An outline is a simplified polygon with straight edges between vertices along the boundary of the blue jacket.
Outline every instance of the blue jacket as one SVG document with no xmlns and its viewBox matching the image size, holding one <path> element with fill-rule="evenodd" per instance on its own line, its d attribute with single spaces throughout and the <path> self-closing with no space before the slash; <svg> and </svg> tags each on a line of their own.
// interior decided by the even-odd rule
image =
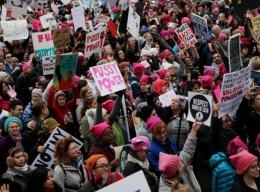
<svg viewBox="0 0 260 192">
<path fill-rule="evenodd" d="M 22 118 L 24 122 L 24 123 L 28 123 L 33 117 L 32 113 L 31 112 L 31 108 L 33 104 L 32 102 L 29 102 L 25 109 L 23 114 L 23 118 Z"/>
<path fill-rule="evenodd" d="M 150 153 L 148 157 L 148 159 L 152 164 L 154 169 L 159 173 L 158 167 L 159 161 L 159 153 L 161 152 L 169 154 L 168 153 L 168 152 L 164 149 L 168 147 L 169 148 L 175 153 L 172 153 L 178 155 L 179 153 L 175 144 L 174 140 L 168 137 L 167 136 L 165 144 L 163 143 L 158 140 L 154 138 L 152 139 L 150 143 L 151 143 Z"/>
<path fill-rule="evenodd" d="M 218 152 L 218 153 L 213 155 L 210 159 L 210 161 L 209 163 L 212 170 L 212 192 L 230 192 L 233 186 L 234 182 L 234 177 L 236 173 L 236 171 L 229 159 L 223 152 Z"/>
</svg>

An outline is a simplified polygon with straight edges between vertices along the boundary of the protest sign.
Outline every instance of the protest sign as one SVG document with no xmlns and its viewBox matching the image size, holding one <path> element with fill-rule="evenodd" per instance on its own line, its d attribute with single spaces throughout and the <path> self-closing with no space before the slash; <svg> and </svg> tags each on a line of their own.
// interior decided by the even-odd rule
<svg viewBox="0 0 260 192">
<path fill-rule="evenodd" d="M 77 66 L 78 58 L 78 53 L 72 53 L 74 54 L 68 53 L 70 54 L 64 54 L 56 55 L 55 69 L 54 72 L 53 85 L 56 90 L 64 90 L 62 91 L 68 90 L 72 88 L 74 83 L 74 78 Z"/>
<path fill-rule="evenodd" d="M 122 10 L 126 10 L 128 7 L 128 0 L 119 0 L 118 9 L 124 11 Z"/>
<path fill-rule="evenodd" d="M 126 89 L 126 87 L 123 78 L 119 69 L 116 63 L 117 62 L 112 62 L 106 64 L 95 66 L 90 68 L 91 74 L 92 74 L 98 88 L 101 92 L 101 96 L 104 96 L 121 90 Z"/>
<path fill-rule="evenodd" d="M 212 44 L 214 48 L 214 50 L 216 50 L 219 54 L 222 60 L 223 61 L 226 68 L 229 73 L 229 67 L 228 52 L 228 47 L 225 41 L 214 41 Z"/>
<path fill-rule="evenodd" d="M 241 69 L 242 65 L 241 51 L 240 44 L 240 34 L 235 34 L 237 35 L 234 35 L 229 38 L 228 49 L 229 68 L 229 72 L 239 71 Z"/>
<path fill-rule="evenodd" d="M 6 19 L 7 14 L 7 10 L 5 6 L 3 4 L 2 6 L 1 17 L 1 21 L 5 21 Z"/>
<path fill-rule="evenodd" d="M 127 162 L 127 159 L 129 152 L 131 149 L 130 145 L 121 145 L 123 146 L 114 147 L 115 153 L 115 159 L 118 159 L 119 161 L 119 167 L 115 170 L 121 173 L 122 175 L 123 173 L 123 171 Z"/>
<path fill-rule="evenodd" d="M 98 29 L 92 32 L 86 34 L 85 47 L 85 57 L 89 58 L 95 51 L 95 53 L 97 52 L 101 53 L 102 48 L 105 40 L 106 26 L 103 27 Z"/>
<path fill-rule="evenodd" d="M 70 0 L 61 0 L 64 6 L 65 5 L 66 5 L 70 3 Z"/>
<path fill-rule="evenodd" d="M 83 5 L 81 1 L 82 0 L 72 0 L 73 8 L 78 7 L 83 7 Z"/>
<path fill-rule="evenodd" d="M 233 19 L 233 16 L 231 15 L 229 15 L 227 21 L 228 24 L 230 24 Z"/>
<path fill-rule="evenodd" d="M 14 6 L 12 6 L 11 11 L 11 16 L 15 18 L 19 18 L 23 16 L 21 15 L 27 15 L 27 9 L 22 8 Z"/>
<path fill-rule="evenodd" d="M 51 32 L 52 31 L 44 31 L 46 32 L 42 32 L 32 33 L 32 39 L 34 47 L 34 52 L 38 60 L 45 56 L 50 56 L 55 55 L 55 51 L 52 37 Z"/>
<path fill-rule="evenodd" d="M 93 0 L 82 0 L 83 4 L 86 9 L 88 8 L 91 9 L 92 7 L 91 3 L 93 3 L 91 1 Z"/>
<path fill-rule="evenodd" d="M 14 5 L 19 6 L 21 4 L 20 0 L 13 0 L 14 4 Z"/>
<path fill-rule="evenodd" d="M 57 127 L 54 130 L 44 145 L 44 146 L 46 149 L 47 150 L 43 153 L 39 153 L 35 160 L 34 161 L 31 166 L 32 169 L 36 169 L 38 167 L 44 167 L 53 170 L 55 165 L 54 164 L 54 158 L 55 146 L 57 141 L 64 138 L 65 137 L 71 137 L 73 138 L 75 143 L 79 150 L 83 145 L 83 143 L 63 130 Z"/>
<path fill-rule="evenodd" d="M 208 36 L 208 28 L 207 21 L 206 19 L 201 17 L 197 15 L 192 13 L 191 16 L 191 20 L 192 24 L 195 34 L 199 35 L 202 41 L 206 40 Z"/>
<path fill-rule="evenodd" d="M 71 9 L 72 15 L 74 26 L 74 28 L 75 32 L 76 32 L 78 28 L 82 27 L 84 31 L 85 29 L 86 31 L 86 24 L 84 14 L 84 8 L 82 7 L 76 7 Z"/>
<path fill-rule="evenodd" d="M 120 180 L 97 191 L 98 192 L 116 192 L 120 191 L 129 192 L 151 192 L 150 188 L 148 184 L 144 174 L 142 170 L 123 178 L 125 179 Z"/>
<path fill-rule="evenodd" d="M 187 49 L 196 43 L 197 41 L 191 30 L 187 24 L 185 23 L 175 30 L 176 33 L 178 37 L 181 42 L 184 42 L 185 48 Z"/>
<path fill-rule="evenodd" d="M 42 63 L 43 71 L 43 75 L 48 75 L 52 74 L 50 75 L 54 74 L 55 61 L 55 57 L 57 56 L 44 56 L 46 57 L 42 57 Z"/>
<path fill-rule="evenodd" d="M 47 28 L 51 26 L 49 25 L 55 25 L 57 24 L 55 18 L 54 18 L 52 13 L 48 13 L 50 14 L 46 14 L 44 15 L 39 17 L 43 28 Z"/>
<path fill-rule="evenodd" d="M 204 123 L 204 125 L 209 126 L 210 126 L 211 122 L 212 110 L 212 96 L 210 96 L 203 94 L 192 92 L 188 92 L 188 103 L 189 101 L 188 110 L 189 110 L 187 120 L 190 121 L 194 122 L 196 117 L 198 123 Z"/>
<path fill-rule="evenodd" d="M 140 17 L 134 9 L 130 6 L 129 5 L 129 10 L 127 24 L 127 29 L 128 31 L 133 37 L 138 38 L 139 31 Z"/>
<path fill-rule="evenodd" d="M 52 11 L 56 14 L 60 13 L 59 12 L 59 11 L 55 3 L 53 1 L 51 4 Z"/>
<path fill-rule="evenodd" d="M 110 21 L 110 17 L 106 16 L 102 14 L 98 16 L 97 23 L 106 23 Z"/>
<path fill-rule="evenodd" d="M 110 7 L 114 7 L 116 4 L 117 0 L 106 0 L 107 3 L 109 3 Z"/>
<path fill-rule="evenodd" d="M 251 22 L 255 33 L 256 33 L 258 37 L 260 33 L 260 16 L 255 17 L 251 18 Z"/>
<path fill-rule="evenodd" d="M 70 28 L 68 27 L 66 28 L 55 29 L 51 31 L 52 36 L 53 40 L 54 47 L 58 49 L 63 48 L 64 48 L 70 44 Z"/>
<path fill-rule="evenodd" d="M 111 33 L 113 37 L 117 37 L 118 36 L 117 31 L 116 29 L 113 21 L 110 21 L 107 23 Z"/>
<path fill-rule="evenodd" d="M 15 40 L 27 39 L 29 34 L 27 27 L 27 23 L 26 20 L 17 20 L 13 21 L 2 21 L 1 23 L 3 31 L 3 35 L 4 41 Z"/>
<path fill-rule="evenodd" d="M 171 105 L 172 101 L 172 99 L 176 96 L 176 92 L 175 94 L 174 90 L 173 90 L 166 92 L 166 93 L 159 96 L 159 99 L 162 104 L 162 107 L 167 107 Z"/>
<path fill-rule="evenodd" d="M 27 9 L 27 5 L 28 7 L 27 2 L 23 2 L 22 4 L 22 8 Z"/>
<path fill-rule="evenodd" d="M 98 18 L 100 12 L 99 9 L 99 0 L 93 0 L 94 2 L 93 3 L 94 17 L 94 18 L 95 23 Z"/>
<path fill-rule="evenodd" d="M 237 71 L 230 73 L 224 74 L 220 95 L 220 110 L 218 116 L 219 119 L 225 115 L 234 113 L 238 108 L 241 102 L 243 97 L 249 88 L 251 83 L 251 68 L 252 64 L 250 63 L 247 67 L 240 70 L 241 71 Z"/>
</svg>

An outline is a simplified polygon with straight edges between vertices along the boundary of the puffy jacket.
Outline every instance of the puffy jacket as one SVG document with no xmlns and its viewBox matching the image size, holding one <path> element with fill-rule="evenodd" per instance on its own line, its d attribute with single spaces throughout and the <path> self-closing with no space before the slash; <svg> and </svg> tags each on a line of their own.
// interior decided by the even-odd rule
<svg viewBox="0 0 260 192">
<path fill-rule="evenodd" d="M 213 155 L 210 159 L 210 161 L 209 163 L 212 170 L 212 192 L 230 192 L 232 187 L 234 183 L 234 178 L 236 170 L 235 169 L 228 158 L 224 153 L 220 152 L 217 152 L 219 153 Z"/>
</svg>

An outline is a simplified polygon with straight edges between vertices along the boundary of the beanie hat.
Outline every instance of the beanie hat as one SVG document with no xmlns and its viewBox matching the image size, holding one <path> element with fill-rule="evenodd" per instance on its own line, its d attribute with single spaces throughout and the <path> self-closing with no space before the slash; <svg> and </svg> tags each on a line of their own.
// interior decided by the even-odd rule
<svg viewBox="0 0 260 192">
<path fill-rule="evenodd" d="M 37 80 L 38 83 L 41 79 L 42 78 L 46 78 L 43 76 L 39 76 Z"/>
<path fill-rule="evenodd" d="M 159 123 L 163 122 L 160 118 L 156 116 L 152 116 L 152 118 L 151 116 L 147 122 L 145 127 L 151 131 L 149 132 L 153 132 L 154 127 Z"/>
<path fill-rule="evenodd" d="M 118 181 L 124 178 L 123 177 L 119 172 L 108 172 L 102 175 L 97 175 L 95 179 L 95 184 L 99 187 L 97 188 L 102 188 Z"/>
<path fill-rule="evenodd" d="M 136 136 L 138 137 L 134 137 L 131 141 L 131 148 L 134 152 L 135 151 L 150 150 L 151 144 L 150 146 L 150 142 L 148 138 L 144 136 Z"/>
<path fill-rule="evenodd" d="M 42 124 L 43 125 L 48 125 L 48 129 L 44 131 L 50 131 L 48 130 L 54 129 L 60 125 L 54 118 L 48 118 L 44 120 Z M 44 126 L 43 127 L 44 129 Z"/>
<path fill-rule="evenodd" d="M 260 135 L 259 133 L 255 142 L 256 146 L 260 147 Z"/>
<path fill-rule="evenodd" d="M 4 129 L 7 134 L 8 132 L 8 127 L 11 121 L 12 122 L 17 122 L 18 123 L 20 127 L 20 132 L 22 129 L 22 125 L 23 127 L 22 122 L 18 117 L 13 116 L 8 118 L 7 118 L 4 124 Z"/>
<path fill-rule="evenodd" d="M 117 12 L 118 9 L 117 6 L 115 6 L 110 10 L 114 13 Z"/>
<path fill-rule="evenodd" d="M 171 67 L 173 67 L 173 65 L 169 63 L 163 63 L 162 66 L 162 68 L 167 69 L 167 70 Z"/>
<path fill-rule="evenodd" d="M 178 168 L 180 164 L 180 158 L 176 155 L 171 155 L 160 152 L 159 155 L 159 163 L 158 167 L 159 171 L 163 174 L 166 179 L 169 179 L 175 176 L 178 170 Z"/>
<path fill-rule="evenodd" d="M 212 9 L 212 13 L 216 13 L 219 12 L 219 9 L 215 7 L 215 8 Z"/>
<path fill-rule="evenodd" d="M 169 38 L 171 34 L 170 33 L 168 30 L 163 31 L 161 33 L 161 35 L 164 39 L 165 36 L 169 36 Z"/>
<path fill-rule="evenodd" d="M 142 64 L 138 63 L 133 63 L 133 74 L 136 75 L 141 75 L 142 74 L 144 70 L 144 66 Z"/>
<path fill-rule="evenodd" d="M 105 158 L 107 157 L 102 154 L 97 154 L 90 156 L 86 161 L 86 165 L 89 171 L 91 172 L 93 168 L 96 163 L 100 158 L 105 157 Z"/>
<path fill-rule="evenodd" d="M 152 25 L 151 27 L 151 31 L 153 28 L 157 28 L 157 26 L 156 25 Z"/>
<path fill-rule="evenodd" d="M 221 41 L 228 38 L 228 36 L 224 33 L 220 33 L 218 39 L 219 37 L 220 42 Z"/>
<path fill-rule="evenodd" d="M 233 140 L 232 139 L 229 143 L 227 147 L 227 154 L 230 156 L 234 155 L 238 153 L 240 148 L 244 148 L 243 149 L 248 151 L 248 148 L 246 144 L 241 140 L 239 136 L 235 137 Z"/>
<path fill-rule="evenodd" d="M 239 26 L 238 29 L 242 31 L 244 33 L 245 33 L 245 29 L 244 26 Z"/>
<path fill-rule="evenodd" d="M 145 106 L 141 106 L 140 109 L 140 116 L 143 121 L 146 121 L 149 117 L 150 119 L 151 114 L 154 109 L 152 106 L 147 105 L 147 102 Z M 138 106 L 139 108 L 140 103 Z M 145 103 L 144 101 L 143 103 Z"/>
<path fill-rule="evenodd" d="M 80 79 L 80 77 L 76 75 L 74 77 L 74 83 L 78 82 Z"/>
<path fill-rule="evenodd" d="M 197 9 L 199 12 L 203 10 L 202 6 L 198 6 L 200 7 L 197 7 Z"/>
<path fill-rule="evenodd" d="M 79 52 L 78 53 L 78 65 L 81 65 L 84 59 L 84 57 L 83 53 Z"/>
<path fill-rule="evenodd" d="M 148 76 L 144 74 L 141 78 L 140 81 L 140 83 L 144 83 L 148 84 L 149 80 L 149 76 Z"/>
<path fill-rule="evenodd" d="M 203 74 L 206 76 L 211 75 L 215 75 L 215 67 L 211 66 L 204 66 L 204 70 Z"/>
<path fill-rule="evenodd" d="M 204 89 L 211 89 L 213 81 L 213 77 L 211 76 L 200 76 L 199 79 L 200 77 L 201 87 Z"/>
<path fill-rule="evenodd" d="M 8 74 L 6 72 L 0 71 L 0 83 L 6 76 L 7 78 Z"/>
<path fill-rule="evenodd" d="M 28 69 L 29 68 L 31 68 L 31 65 L 29 63 L 25 62 L 21 62 L 22 67 L 22 71 L 24 71 Z"/>
<path fill-rule="evenodd" d="M 43 92 L 42 94 L 42 89 L 38 89 L 36 88 L 32 90 L 32 93 L 37 93 L 42 99 Z"/>
<path fill-rule="evenodd" d="M 118 65 L 119 68 L 124 68 L 126 66 L 130 67 L 128 66 L 130 66 L 130 62 L 123 62 L 119 64 Z"/>
<path fill-rule="evenodd" d="M 161 95 L 161 88 L 167 83 L 165 81 L 161 79 L 157 79 L 154 84 L 154 91 L 160 95 Z"/>
<path fill-rule="evenodd" d="M 63 91 L 59 91 L 55 93 L 55 99 L 56 101 L 58 97 L 62 95 L 65 97 L 66 97 L 66 95 Z"/>
<path fill-rule="evenodd" d="M 169 19 L 170 15 L 168 14 L 164 14 L 162 17 L 163 22 L 164 21 L 167 21 Z"/>
<path fill-rule="evenodd" d="M 175 95 L 173 99 L 171 100 L 176 100 L 179 104 L 180 102 L 181 107 L 183 108 L 181 109 L 185 109 L 185 108 L 187 104 L 187 98 L 183 96 L 179 95 Z"/>
<path fill-rule="evenodd" d="M 113 100 L 108 100 L 102 103 L 102 108 L 106 109 L 107 113 L 110 113 L 112 110 L 115 103 L 115 101 Z"/>
<path fill-rule="evenodd" d="M 248 151 L 244 150 L 243 151 L 235 155 L 229 157 L 229 158 L 235 167 L 236 169 L 236 173 L 240 175 L 244 173 L 254 161 L 258 160 L 259 159 L 255 156 L 249 153 Z"/>
<path fill-rule="evenodd" d="M 85 113 L 86 116 L 90 116 L 94 121 L 96 118 L 96 108 L 91 108 L 93 109 L 87 109 Z M 102 117 L 103 117 L 107 114 L 107 110 L 103 108 L 102 109 Z"/>
<path fill-rule="evenodd" d="M 161 54 L 161 56 L 165 59 L 167 59 L 172 53 L 167 49 L 165 49 Z"/>
<path fill-rule="evenodd" d="M 161 80 L 162 79 L 163 79 L 165 75 L 168 71 L 168 70 L 163 68 L 161 69 L 156 71 L 156 72 Z"/>
<path fill-rule="evenodd" d="M 89 69 L 86 73 L 88 79 L 90 77 L 91 73 L 91 71 Z"/>
<path fill-rule="evenodd" d="M 181 21 L 182 24 L 189 22 L 191 20 L 187 17 L 183 17 Z"/>
<path fill-rule="evenodd" d="M 151 66 L 147 61 L 142 61 L 141 63 L 145 69 L 146 68 L 147 68 Z"/>
<path fill-rule="evenodd" d="M 249 38 L 242 38 L 240 39 L 243 43 L 250 44 L 251 44 L 251 39 Z M 247 47 L 246 45 L 245 47 Z M 242 50 L 242 47 L 241 48 Z"/>
<path fill-rule="evenodd" d="M 107 128 L 110 128 L 110 126 L 107 122 L 103 122 L 103 123 L 98 124 L 89 129 L 89 133 L 90 132 L 94 134 L 96 138 L 99 138 L 102 134 Z"/>
<path fill-rule="evenodd" d="M 171 22 L 172 23 L 168 23 L 168 27 L 169 27 L 173 30 L 177 28 L 176 24 L 175 24 Z"/>
<path fill-rule="evenodd" d="M 142 49 L 141 52 L 141 56 L 148 55 L 146 56 L 151 56 L 151 54 L 148 50 Z"/>
<path fill-rule="evenodd" d="M 148 50 L 150 51 L 149 52 L 155 57 L 158 55 L 159 50 L 156 48 L 152 48 Z"/>
</svg>

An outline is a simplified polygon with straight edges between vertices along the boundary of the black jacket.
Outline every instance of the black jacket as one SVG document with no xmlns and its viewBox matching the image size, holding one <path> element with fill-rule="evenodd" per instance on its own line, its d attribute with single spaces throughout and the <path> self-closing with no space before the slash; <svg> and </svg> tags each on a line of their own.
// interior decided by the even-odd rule
<svg viewBox="0 0 260 192">
<path fill-rule="evenodd" d="M 25 77 L 22 74 L 17 78 L 16 82 L 16 86 L 15 86 L 17 94 L 17 99 L 21 100 L 23 103 L 25 107 L 26 107 L 26 106 L 31 100 L 31 90 L 30 92 L 29 87 L 33 87 L 33 85 L 31 81 L 30 77 Z"/>
<path fill-rule="evenodd" d="M 93 178 L 92 180 L 88 182 L 88 183 L 78 190 L 78 192 L 94 192 L 98 190 L 99 190 L 99 189 L 95 183 Z"/>
<path fill-rule="evenodd" d="M 253 189 L 246 185 L 246 184 L 241 176 L 237 176 L 235 179 L 235 181 L 232 189 L 231 192 L 258 192 L 257 190 Z M 258 188 L 259 190 L 260 188 L 260 181 L 257 179 L 255 179 L 255 182 Z"/>
</svg>

